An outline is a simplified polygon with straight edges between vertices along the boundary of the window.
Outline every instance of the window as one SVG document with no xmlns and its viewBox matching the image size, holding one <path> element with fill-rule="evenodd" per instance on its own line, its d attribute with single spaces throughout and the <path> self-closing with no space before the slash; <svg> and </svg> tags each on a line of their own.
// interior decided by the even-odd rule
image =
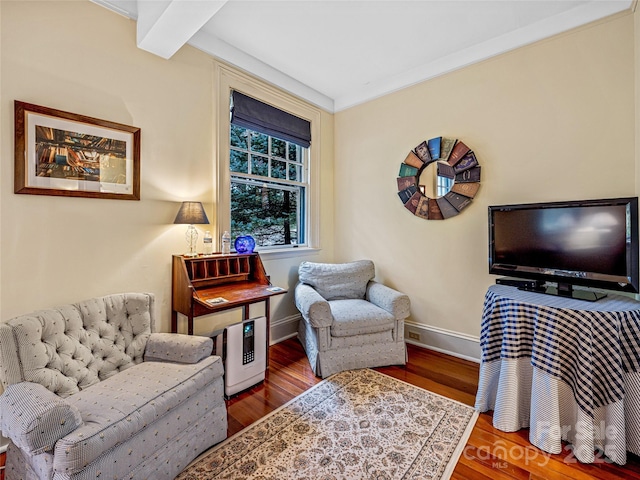
<svg viewBox="0 0 640 480">
<path fill-rule="evenodd" d="M 229 147 L 230 155 L 229 162 L 231 178 L 231 238 L 241 235 L 251 235 L 256 241 L 257 246 L 267 247 L 301 245 L 306 244 L 306 203 L 308 184 L 308 149 L 289 141 L 284 140 L 231 123 Z"/>
<path fill-rule="evenodd" d="M 320 221 L 321 133 L 322 113 L 320 109 L 258 79 L 227 65 L 216 63 L 217 93 L 215 104 L 217 111 L 217 127 L 214 140 L 217 147 L 215 175 L 215 226 L 218 242 L 225 230 L 229 231 L 233 239 L 241 235 L 250 235 L 255 238 L 261 254 L 268 258 L 284 258 L 308 253 L 321 248 Z"/>
<path fill-rule="evenodd" d="M 438 174 L 437 177 L 437 183 L 436 187 L 437 191 L 436 196 L 439 197 L 446 195 L 450 191 L 453 186 L 454 180 L 453 178 L 449 178 Z"/>
<path fill-rule="evenodd" d="M 229 145 L 230 193 L 231 236 L 252 235 L 259 247 L 297 246 L 306 244 L 306 202 L 308 186 L 308 149 L 311 138 L 310 122 L 236 91 L 231 94 L 231 119 Z"/>
</svg>

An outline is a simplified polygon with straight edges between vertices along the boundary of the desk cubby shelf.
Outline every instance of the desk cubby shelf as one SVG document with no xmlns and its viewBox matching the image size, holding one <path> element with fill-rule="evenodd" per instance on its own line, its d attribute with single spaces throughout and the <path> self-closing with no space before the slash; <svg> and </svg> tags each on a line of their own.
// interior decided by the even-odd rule
<svg viewBox="0 0 640 480">
<path fill-rule="evenodd" d="M 246 255 L 229 257 L 231 256 L 205 256 L 188 259 L 185 263 L 190 280 L 194 286 L 204 286 L 236 281 L 248 281 L 251 275 L 251 257 Z"/>
</svg>

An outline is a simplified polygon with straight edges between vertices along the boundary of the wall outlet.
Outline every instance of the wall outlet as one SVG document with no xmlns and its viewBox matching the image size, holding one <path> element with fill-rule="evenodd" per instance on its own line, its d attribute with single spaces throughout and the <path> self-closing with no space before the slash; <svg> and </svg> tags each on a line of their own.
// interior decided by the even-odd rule
<svg viewBox="0 0 640 480">
<path fill-rule="evenodd" d="M 408 333 L 408 337 L 415 340 L 420 341 L 420 334 L 416 332 L 413 332 L 409 331 Z"/>
</svg>

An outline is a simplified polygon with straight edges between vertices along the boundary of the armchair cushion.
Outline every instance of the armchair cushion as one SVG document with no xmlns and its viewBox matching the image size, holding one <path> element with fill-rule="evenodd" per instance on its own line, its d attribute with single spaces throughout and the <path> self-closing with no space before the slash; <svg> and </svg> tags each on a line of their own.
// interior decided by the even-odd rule
<svg viewBox="0 0 640 480">
<path fill-rule="evenodd" d="M 334 264 L 307 262 L 302 262 L 299 267 L 299 282 L 312 286 L 325 300 L 350 299 L 364 299 L 367 285 L 375 276 L 375 268 L 373 262 L 367 259 L 348 263 Z"/>
<path fill-rule="evenodd" d="M 312 287 L 303 283 L 299 283 L 296 287 L 295 292 L 295 302 L 296 306 L 301 313 L 304 319 L 310 323 L 312 327 L 319 328 L 328 327 L 332 325 L 333 321 L 333 316 L 328 302 Z"/>
<path fill-rule="evenodd" d="M 76 429 L 83 424 L 79 410 L 64 399 L 50 391 L 40 384 L 28 382 L 22 382 L 15 384 L 9 385 L 0 398 L 0 412 L 3 412 L 0 422 L 0 428 L 5 436 L 11 439 L 13 443 L 28 453 L 35 455 L 52 450 L 56 442 Z"/>
<path fill-rule="evenodd" d="M 377 306 L 392 314 L 396 320 L 401 320 L 407 318 L 410 314 L 410 301 L 408 296 L 378 282 L 372 281 L 367 285 L 366 299 Z"/>
<path fill-rule="evenodd" d="M 148 339 L 144 355 L 144 361 L 155 361 L 172 362 L 194 364 L 202 360 L 211 354 L 213 347 L 213 343 L 212 339 L 208 337 L 165 333 L 152 333 Z"/>
<path fill-rule="evenodd" d="M 355 299 L 349 299 L 347 300 L 335 300 L 330 303 L 334 321 L 330 329 L 332 337 L 342 337 L 371 334 L 394 329 L 395 319 L 389 312 L 365 300 Z"/>
</svg>

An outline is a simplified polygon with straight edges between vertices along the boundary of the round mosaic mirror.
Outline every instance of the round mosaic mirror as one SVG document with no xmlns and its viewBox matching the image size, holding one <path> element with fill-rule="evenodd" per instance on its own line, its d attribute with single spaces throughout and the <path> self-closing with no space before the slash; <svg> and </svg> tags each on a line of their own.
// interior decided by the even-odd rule
<svg viewBox="0 0 640 480">
<path fill-rule="evenodd" d="M 397 180 L 398 194 L 405 207 L 417 217 L 432 220 L 440 220 L 456 216 L 469 205 L 479 190 L 481 169 L 476 156 L 472 150 L 460 140 L 443 137 L 436 137 L 424 141 L 412 150 L 401 164 Z"/>
</svg>

